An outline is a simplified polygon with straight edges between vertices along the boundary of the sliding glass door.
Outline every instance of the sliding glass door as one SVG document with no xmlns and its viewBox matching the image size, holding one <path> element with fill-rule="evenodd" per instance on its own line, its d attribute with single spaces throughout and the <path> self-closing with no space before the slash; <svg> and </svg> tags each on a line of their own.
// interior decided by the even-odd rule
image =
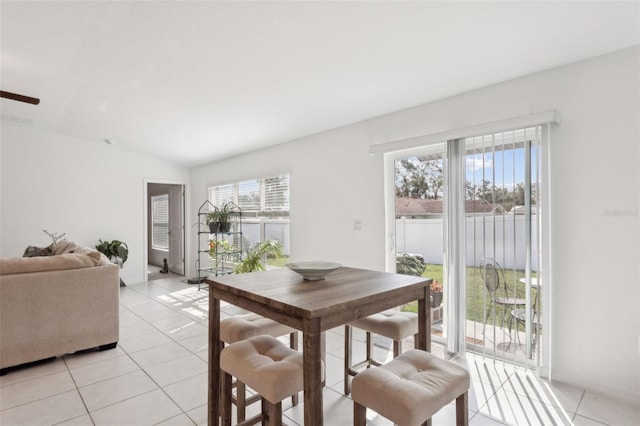
<svg viewBox="0 0 640 426">
<path fill-rule="evenodd" d="M 464 143 L 465 185 L 464 197 L 466 245 L 466 335 L 468 348 L 498 358 L 512 359 L 520 363 L 533 358 L 540 347 L 540 339 L 542 311 L 539 301 L 541 286 L 538 280 L 540 260 L 539 240 L 538 236 L 540 212 L 539 194 L 540 144 L 540 127 L 529 128 L 472 137 L 451 143 Z"/>
<path fill-rule="evenodd" d="M 433 347 L 441 349 L 446 356 L 470 350 L 523 363 L 535 358 L 540 348 L 540 335 L 542 331 L 539 270 L 539 226 L 540 126 L 517 130 L 450 140 L 416 149 L 386 154 L 387 194 L 393 193 L 393 205 L 387 204 L 387 213 L 393 220 L 389 222 L 389 270 L 432 277 L 435 283 L 432 294 Z"/>
</svg>

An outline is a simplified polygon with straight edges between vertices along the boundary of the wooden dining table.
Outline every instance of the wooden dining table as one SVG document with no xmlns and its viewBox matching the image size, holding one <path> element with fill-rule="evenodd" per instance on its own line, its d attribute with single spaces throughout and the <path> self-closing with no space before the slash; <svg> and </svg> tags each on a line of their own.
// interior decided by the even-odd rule
<svg viewBox="0 0 640 426">
<path fill-rule="evenodd" d="M 209 285 L 209 341 L 208 424 L 217 426 L 220 413 L 219 399 L 220 367 L 220 353 L 222 346 L 220 339 L 221 300 L 303 331 L 304 406 L 304 425 L 309 426 L 323 425 L 323 379 L 322 375 L 323 337 L 325 331 L 367 316 L 417 300 L 418 304 L 419 330 L 415 344 L 416 348 L 430 351 L 431 339 L 430 302 L 429 304 L 431 279 L 427 278 L 346 267 L 340 267 L 322 280 L 306 281 L 297 273 L 285 268 L 244 274 L 220 276 L 204 280 Z"/>
</svg>

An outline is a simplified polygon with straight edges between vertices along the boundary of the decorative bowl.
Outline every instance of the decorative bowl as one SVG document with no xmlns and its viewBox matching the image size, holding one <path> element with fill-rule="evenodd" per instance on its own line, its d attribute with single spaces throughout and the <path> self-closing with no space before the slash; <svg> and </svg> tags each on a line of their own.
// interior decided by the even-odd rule
<svg viewBox="0 0 640 426">
<path fill-rule="evenodd" d="M 341 267 L 341 265 L 335 262 L 319 261 L 308 261 L 306 262 L 299 262 L 289 263 L 285 265 L 289 269 L 303 276 L 305 280 L 315 281 L 325 279 L 326 276 L 337 269 Z"/>
</svg>

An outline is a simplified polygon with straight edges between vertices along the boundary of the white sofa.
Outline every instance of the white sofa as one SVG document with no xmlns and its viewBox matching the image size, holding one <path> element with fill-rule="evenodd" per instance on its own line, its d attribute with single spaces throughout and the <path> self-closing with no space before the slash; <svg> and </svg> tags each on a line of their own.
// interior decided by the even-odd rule
<svg viewBox="0 0 640 426">
<path fill-rule="evenodd" d="M 0 259 L 0 374 L 6 373 L 6 368 L 91 348 L 108 349 L 116 346 L 119 336 L 119 267 L 111 262 L 102 254 L 92 249 L 79 246 L 66 240 L 53 246 L 54 256 Z"/>
</svg>

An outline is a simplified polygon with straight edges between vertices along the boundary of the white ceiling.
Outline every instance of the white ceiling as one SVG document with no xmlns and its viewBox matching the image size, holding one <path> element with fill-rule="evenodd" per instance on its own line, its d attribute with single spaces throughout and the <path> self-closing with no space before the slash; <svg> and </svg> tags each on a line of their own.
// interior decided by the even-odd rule
<svg viewBox="0 0 640 426">
<path fill-rule="evenodd" d="M 1 99 L 2 122 L 32 127 L 100 143 L 109 138 L 120 148 L 192 166 L 228 157 L 424 103 L 640 43 L 639 1 L 615 2 L 478 2 L 280 2 L 92 1 L 12 2 L 2 0 L 0 5 L 1 31 L 1 89 L 42 99 L 38 106 Z"/>
</svg>

